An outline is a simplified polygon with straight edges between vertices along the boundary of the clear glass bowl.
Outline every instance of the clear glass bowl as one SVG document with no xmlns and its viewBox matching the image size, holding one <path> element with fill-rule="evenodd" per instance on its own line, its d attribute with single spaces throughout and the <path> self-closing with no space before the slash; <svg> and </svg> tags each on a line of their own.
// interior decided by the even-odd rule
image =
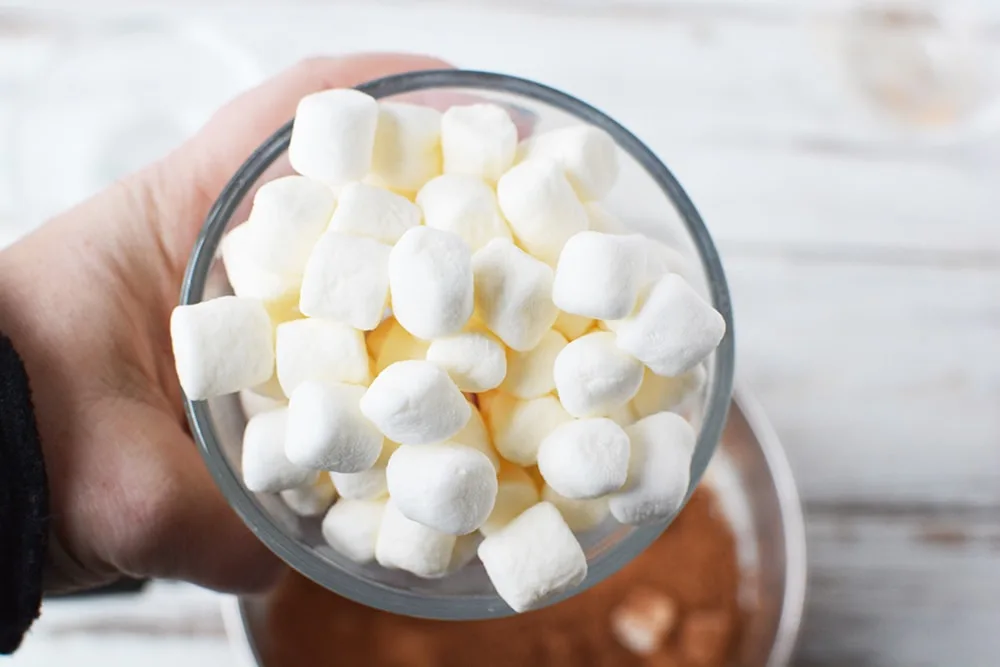
<svg viewBox="0 0 1000 667">
<path fill-rule="evenodd" d="M 413 72 L 376 80 L 357 87 L 376 98 L 404 100 L 441 108 L 485 99 L 508 107 L 523 136 L 582 121 L 608 131 L 620 148 L 621 173 L 617 184 L 605 201 L 607 207 L 633 229 L 668 242 L 687 256 L 694 268 L 693 283 L 725 318 L 728 333 L 707 363 L 709 381 L 688 414 L 698 436 L 692 467 L 690 494 L 701 478 L 720 438 L 732 392 L 734 349 L 730 296 L 717 251 L 699 214 L 673 175 L 641 141 L 605 114 L 564 93 L 530 81 L 500 74 L 455 70 Z M 373 565 L 359 565 L 344 558 L 323 542 L 319 519 L 301 519 L 288 510 L 277 495 L 255 494 L 243 487 L 240 471 L 241 438 L 246 419 L 235 394 L 204 401 L 186 401 L 186 409 L 193 433 L 214 478 L 231 505 L 253 532 L 287 564 L 330 590 L 354 600 L 393 613 L 439 619 L 467 620 L 500 617 L 513 612 L 496 594 L 477 562 L 444 579 L 426 580 Z M 224 232 L 244 221 L 256 187 L 290 171 L 286 154 L 291 131 L 291 121 L 261 145 L 231 179 L 212 208 L 191 256 L 182 291 L 181 304 L 191 304 L 231 292 L 217 252 Z M 550 601 L 559 602 L 615 573 L 656 539 L 668 524 L 635 528 L 609 521 L 580 537 L 588 557 L 589 573 L 583 585 Z"/>
</svg>

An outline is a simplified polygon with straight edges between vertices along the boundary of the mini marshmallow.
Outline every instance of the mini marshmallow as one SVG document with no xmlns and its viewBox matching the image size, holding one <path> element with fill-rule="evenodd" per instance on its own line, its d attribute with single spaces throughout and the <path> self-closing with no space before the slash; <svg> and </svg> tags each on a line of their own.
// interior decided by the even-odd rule
<svg viewBox="0 0 1000 667">
<path fill-rule="evenodd" d="M 564 171 L 576 194 L 584 201 L 598 200 L 604 198 L 613 186 L 617 178 L 619 169 L 617 147 L 608 133 L 594 126 L 581 124 L 554 130 L 531 138 L 520 147 L 520 153 L 528 159 L 547 158 L 557 163 Z"/>
<path fill-rule="evenodd" d="M 307 316 L 325 318 L 346 324 L 361 330 L 373 330 L 381 322 L 389 294 L 388 266 L 391 247 L 372 239 L 332 231 L 323 235 L 315 247 L 307 262 L 303 276 L 299 306 L 300 311 Z"/>
<path fill-rule="evenodd" d="M 433 340 L 427 350 L 426 359 L 436 364 L 446 371 L 461 391 L 478 393 L 497 387 L 507 375 L 508 363 L 503 344 L 490 334 L 484 332 L 468 331 Z"/>
<path fill-rule="evenodd" d="M 258 258 L 258 267 L 278 275 L 301 274 L 312 249 L 329 224 L 336 205 L 336 198 L 332 189 L 322 182 L 301 176 L 280 177 L 264 184 L 257 190 L 246 225 L 252 233 L 252 252 Z"/>
<path fill-rule="evenodd" d="M 689 260 L 677 250 L 659 241 L 640 234 L 633 234 L 629 237 L 644 250 L 646 257 L 646 269 L 645 286 L 650 287 L 668 273 L 676 273 L 689 282 L 695 281 L 697 273 Z"/>
<path fill-rule="evenodd" d="M 323 382 L 311 380 L 300 383 L 290 398 L 288 412 L 288 423 L 285 447 L 286 456 L 295 464 L 314 469 L 348 473 L 355 473 L 370 469 L 379 457 L 384 439 L 380 431 L 361 414 L 359 407 L 360 400 L 365 391 L 364 387 L 337 382 Z"/>
<path fill-rule="evenodd" d="M 257 256 L 256 250 L 259 245 L 254 231 L 248 224 L 241 224 L 226 234 L 221 243 L 221 251 L 223 263 L 229 282 L 236 296 L 254 298 L 264 301 L 266 306 L 274 303 L 291 301 L 297 304 L 300 284 L 302 279 L 301 270 L 290 274 L 280 274 L 264 269 L 261 261 Z"/>
<path fill-rule="evenodd" d="M 284 452 L 284 444 L 288 411 L 286 407 L 259 414 L 248 421 L 243 436 L 242 459 L 242 473 L 245 486 L 251 491 L 257 493 L 273 493 L 298 487 L 313 481 L 318 476 L 316 472 L 289 462 Z"/>
<path fill-rule="evenodd" d="M 386 507 L 386 500 L 354 500 L 342 498 L 328 511 L 321 524 L 321 532 L 326 542 L 335 550 L 349 559 L 360 564 L 370 563 L 375 559 L 376 545 Z"/>
<path fill-rule="evenodd" d="M 526 510 L 504 528 L 485 539 L 479 548 L 478 554 L 490 579 L 501 598 L 516 612 L 526 611 L 583 582 L 587 573 L 587 559 L 579 543 L 554 505 L 546 502 L 541 502 Z"/>
<path fill-rule="evenodd" d="M 620 426 L 624 428 L 633 424 L 638 418 L 632 406 L 632 403 L 626 403 L 615 408 L 609 412 L 606 416 Z"/>
<path fill-rule="evenodd" d="M 608 234 L 625 235 L 630 233 L 629 228 L 620 220 L 612 214 L 598 202 L 591 201 L 585 203 L 589 223 L 588 227 L 592 231 Z"/>
<path fill-rule="evenodd" d="M 517 129 L 507 112 L 498 105 L 485 103 L 463 106 L 453 106 L 443 113 L 441 124 L 441 135 L 444 173 L 463 174 L 478 176 L 489 182 L 496 182 L 512 165 L 517 147 Z"/>
<path fill-rule="evenodd" d="M 384 440 L 382 451 L 374 466 L 367 470 L 355 473 L 344 473 L 330 472 L 329 476 L 341 498 L 357 500 L 377 500 L 388 495 L 386 476 L 386 468 L 389 460 L 399 445 L 389 440 Z"/>
<path fill-rule="evenodd" d="M 399 324 L 416 337 L 427 340 L 458 332 L 470 318 L 474 309 L 472 258 L 468 245 L 457 235 L 425 227 L 416 227 L 405 233 L 393 248 L 389 256 L 389 283 L 393 313 Z"/>
<path fill-rule="evenodd" d="M 448 566 L 448 574 L 454 573 L 463 568 L 474 560 L 477 556 L 478 546 L 482 543 L 483 537 L 480 533 L 476 532 L 457 537 Z"/>
<path fill-rule="evenodd" d="M 267 381 L 274 371 L 274 338 L 270 319 L 263 303 L 259 300 L 232 296 L 225 296 L 191 305 L 174 307 L 170 320 L 170 330 L 176 368 L 181 387 L 189 400 L 202 400 L 246 389 Z"/>
<path fill-rule="evenodd" d="M 287 404 L 287 400 L 273 398 L 259 394 L 250 390 L 243 390 L 239 392 L 239 400 L 245 416 L 248 420 L 258 414 L 283 407 Z"/>
<path fill-rule="evenodd" d="M 550 393 L 556 388 L 552 371 L 555 359 L 568 342 L 558 331 L 552 330 L 546 332 L 537 346 L 526 352 L 507 350 L 507 374 L 500 388 L 504 391 L 520 399 L 530 399 Z"/>
<path fill-rule="evenodd" d="M 556 397 L 549 395 L 523 401 L 503 392 L 496 392 L 483 404 L 483 394 L 480 398 L 484 416 L 495 447 L 503 458 L 513 463 L 524 466 L 534 465 L 537 461 L 538 448 L 545 437 L 560 425 L 571 420 Z"/>
<path fill-rule="evenodd" d="M 378 103 L 368 95 L 352 89 L 332 89 L 304 96 L 298 103 L 288 150 L 288 157 L 292 167 L 297 172 L 336 187 L 361 179 L 370 171 L 379 113 Z"/>
<path fill-rule="evenodd" d="M 628 480 L 623 490 L 609 497 L 609 508 L 615 518 L 624 524 L 641 525 L 663 521 L 674 515 L 681 507 L 690 483 L 690 467 L 695 445 L 695 432 L 681 416 L 668 412 L 661 412 L 642 419 L 626 429 L 632 446 Z"/>
<path fill-rule="evenodd" d="M 337 207 L 330 221 L 330 231 L 372 238 L 384 244 L 394 245 L 407 230 L 419 225 L 421 220 L 421 211 L 416 205 L 404 197 L 377 186 L 363 183 L 350 183 L 341 190 Z"/>
<path fill-rule="evenodd" d="M 380 355 L 386 340 L 387 340 L 390 332 L 393 328 L 398 326 L 393 318 L 389 317 L 385 319 L 373 330 L 366 332 L 365 337 L 366 346 L 371 359 L 377 360 Z"/>
<path fill-rule="evenodd" d="M 438 578 L 448 573 L 456 541 L 455 535 L 444 533 L 433 529 L 411 520 L 401 513 L 392 500 L 386 505 L 376 543 L 375 556 L 378 563 L 386 568 L 403 570 L 424 578 Z"/>
<path fill-rule="evenodd" d="M 565 337 L 567 341 L 572 341 L 582 336 L 595 326 L 596 321 L 590 318 L 560 311 L 554 324 L 553 328 L 559 332 Z"/>
<path fill-rule="evenodd" d="M 448 443 L 421 446 L 403 445 L 390 458 L 386 473 L 389 493 L 394 504 L 405 517 L 439 531 L 454 535 L 464 535 L 477 530 L 486 520 L 493 508 L 497 495 L 497 474 L 493 465 L 483 453 L 470 447 Z"/>
<path fill-rule="evenodd" d="M 405 103 L 381 102 L 380 106 L 374 145 L 372 172 L 386 187 L 400 191 L 415 192 L 431 179 L 441 173 L 441 112 L 429 107 Z"/>
<path fill-rule="evenodd" d="M 484 421 L 479 409 L 474 405 L 470 404 L 471 415 L 465 426 L 451 438 L 452 442 L 474 448 L 483 453 L 491 462 L 498 473 L 500 468 L 500 458 L 492 444 Z"/>
<path fill-rule="evenodd" d="M 477 313 L 487 327 L 512 349 L 526 351 L 536 347 L 555 321 L 558 311 L 551 299 L 553 273 L 550 267 L 529 255 L 506 240 L 496 238 L 474 254 L 472 262 L 474 276 Z"/>
<path fill-rule="evenodd" d="M 608 418 L 592 418 L 572 421 L 557 427 L 541 443 L 538 452 L 538 468 L 545 482 L 561 495 L 573 499 L 590 499 L 599 497 L 620 489 L 624 484 L 628 475 L 630 446 L 628 437 L 623 429 Z"/>
<path fill-rule="evenodd" d="M 424 359 L 430 344 L 414 337 L 393 319 L 390 327 L 375 358 L 375 373 L 379 374 L 389 366 L 399 361 Z"/>
<path fill-rule="evenodd" d="M 539 502 L 539 493 L 531 476 L 522 468 L 509 464 L 504 464 L 500 470 L 496 500 L 492 511 L 486 521 L 481 525 L 479 530 L 483 535 L 488 536 L 499 531 L 527 509 Z"/>
<path fill-rule="evenodd" d="M 560 401 L 568 413 L 578 418 L 607 415 L 616 408 L 627 403 L 636 394 L 642 381 L 643 367 L 639 362 L 623 352 L 615 344 L 615 334 L 599 331 L 588 334 L 568 344 L 557 357 L 553 369 L 554 378 Z"/>
<path fill-rule="evenodd" d="M 315 517 L 325 513 L 333 503 L 336 497 L 336 491 L 328 475 L 318 475 L 314 482 L 292 489 L 285 490 L 280 492 L 281 499 L 292 512 L 299 516 L 306 517 Z"/>
<path fill-rule="evenodd" d="M 643 418 L 656 413 L 681 409 L 701 391 L 707 380 L 707 374 L 703 365 L 699 365 L 678 377 L 669 377 L 659 376 L 648 369 L 645 370 L 643 381 L 638 392 L 630 404 L 637 418 Z"/>
<path fill-rule="evenodd" d="M 676 274 L 667 274 L 657 282 L 636 314 L 620 323 L 617 329 L 617 346 L 638 359 L 658 375 L 677 376 L 690 370 L 709 355 L 718 345 L 724 336 L 726 327 L 724 319 L 712 306 L 705 302 L 683 278 Z"/>
<path fill-rule="evenodd" d="M 529 159 L 506 172 L 497 184 L 498 203 L 515 237 L 521 246 L 537 258 L 554 266 L 564 245 L 570 237 L 587 229 L 588 223 L 586 211 L 561 170 L 553 161 L 541 159 Z"/>
<path fill-rule="evenodd" d="M 284 323 L 278 325 L 276 339 L 277 375 L 285 394 L 291 396 L 299 385 L 308 380 L 316 380 L 366 385 L 370 380 L 369 361 L 362 332 L 332 320 L 307 318 Z"/>
<path fill-rule="evenodd" d="M 542 488 L 541 499 L 551 503 L 557 508 L 572 531 L 577 532 L 587 532 L 599 526 L 609 514 L 608 498 L 580 499 L 571 499 L 560 495 L 547 485 Z"/>
<path fill-rule="evenodd" d="M 641 247 L 627 237 L 585 231 L 571 237 L 564 246 L 555 271 L 552 299 L 556 306 L 563 311 L 596 319 L 613 320 L 626 317 L 634 310 L 645 275 L 645 257 Z"/>
<path fill-rule="evenodd" d="M 416 203 L 422 210 L 426 226 L 460 235 L 474 252 L 495 238 L 512 239 L 511 232 L 500 211 L 495 194 L 491 187 L 478 177 L 464 174 L 445 174 L 428 182 L 416 195 Z"/>
<path fill-rule="evenodd" d="M 470 418 L 471 409 L 465 398 L 445 372 L 432 362 L 413 360 L 394 363 L 379 374 L 361 399 L 360 406 L 362 413 L 375 424 L 386 437 L 398 443 L 419 445 L 441 442 L 458 433 Z"/>
</svg>

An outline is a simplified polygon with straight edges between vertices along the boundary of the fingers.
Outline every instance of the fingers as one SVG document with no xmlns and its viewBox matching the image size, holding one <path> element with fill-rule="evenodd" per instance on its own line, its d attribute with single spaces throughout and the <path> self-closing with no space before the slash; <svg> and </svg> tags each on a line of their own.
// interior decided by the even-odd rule
<svg viewBox="0 0 1000 667">
<path fill-rule="evenodd" d="M 191 441 L 168 415 L 146 412 L 143 422 L 149 441 L 124 464 L 128 469 L 116 499 L 120 509 L 114 512 L 115 524 L 113 533 L 99 548 L 107 562 L 123 573 L 141 577 L 149 576 L 189 581 L 211 589 L 235 593 L 261 591 L 274 583 L 283 569 L 281 563 L 243 523 L 228 504 L 209 473 L 203 460 Z M 142 455 L 143 460 L 137 460 L 134 455 Z"/>
</svg>

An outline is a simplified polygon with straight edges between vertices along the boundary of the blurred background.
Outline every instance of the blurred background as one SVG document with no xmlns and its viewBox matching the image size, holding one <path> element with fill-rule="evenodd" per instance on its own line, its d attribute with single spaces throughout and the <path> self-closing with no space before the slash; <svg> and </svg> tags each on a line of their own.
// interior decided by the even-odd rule
<svg viewBox="0 0 1000 667">
<path fill-rule="evenodd" d="M 678 176 L 700 209 L 722 252 L 735 303 L 739 379 L 759 398 L 788 451 L 805 505 L 811 589 L 795 664 L 811 667 L 994 666 L 1000 653 L 1000 215 L 1000 1 L 864 2 L 853 0 L 510 0 L 213 2 L 53 2 L 0 3 L 0 242 L 9 243 L 47 218 L 175 146 L 232 95 L 307 55 L 398 49 L 435 54 L 463 67 L 515 73 L 562 89 L 602 109 L 646 141 Z M 119 597 L 52 602 L 13 664 L 176 665 L 238 665 L 226 642 L 216 596 L 186 586 L 156 583 L 138 599 Z"/>
</svg>

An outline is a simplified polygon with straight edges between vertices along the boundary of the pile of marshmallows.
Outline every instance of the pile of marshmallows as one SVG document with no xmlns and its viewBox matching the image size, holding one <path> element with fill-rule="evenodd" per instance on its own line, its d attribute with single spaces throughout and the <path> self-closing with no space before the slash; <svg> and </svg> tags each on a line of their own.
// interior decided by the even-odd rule
<svg viewBox="0 0 1000 667">
<path fill-rule="evenodd" d="M 628 232 L 597 203 L 617 179 L 617 149 L 608 134 L 589 126 L 569 126 L 521 142 L 508 112 L 493 103 L 456 106 L 444 112 L 405 103 L 380 103 L 356 90 L 336 89 L 307 96 L 298 105 L 288 156 L 297 174 L 273 180 L 258 189 L 248 221 L 229 232 L 222 245 L 222 259 L 235 294 L 175 309 L 170 323 L 178 376 L 188 399 L 199 400 L 239 391 L 250 417 L 243 440 L 242 473 L 248 490 L 281 495 L 292 510 L 307 517 L 324 514 L 322 533 L 333 548 L 358 563 L 372 562 L 428 578 L 443 577 L 478 556 L 498 593 L 514 610 L 524 611 L 583 581 L 588 561 L 574 533 L 595 528 L 609 514 L 626 525 L 662 521 L 676 512 L 687 490 L 695 433 L 678 411 L 704 386 L 703 362 L 724 336 L 725 320 L 688 285 L 684 260 L 669 246 Z"/>
</svg>

